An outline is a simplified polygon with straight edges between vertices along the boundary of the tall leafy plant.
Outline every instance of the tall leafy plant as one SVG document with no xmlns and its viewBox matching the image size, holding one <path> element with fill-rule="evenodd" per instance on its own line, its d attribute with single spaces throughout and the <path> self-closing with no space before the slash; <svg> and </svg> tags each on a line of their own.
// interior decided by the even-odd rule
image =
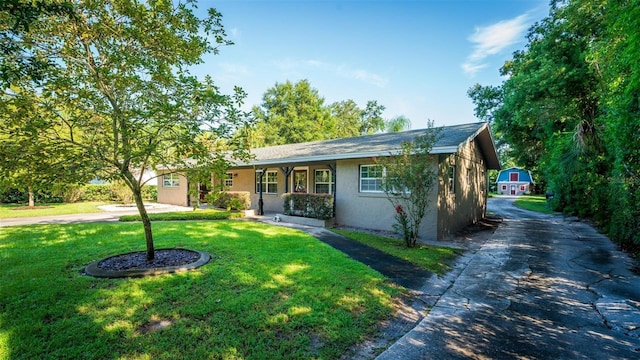
<svg viewBox="0 0 640 360">
<path fill-rule="evenodd" d="M 384 167 L 383 189 L 389 201 L 393 206 L 396 223 L 393 227 L 402 234 L 407 247 L 416 247 L 420 227 L 424 218 L 428 212 L 431 199 L 430 195 L 437 181 L 438 170 L 436 161 L 430 153 L 439 136 L 439 129 L 433 128 L 433 123 L 429 121 L 429 126 L 422 135 L 409 142 L 403 142 L 398 152 L 389 154 L 390 156 L 381 158 L 376 161 Z"/>
</svg>

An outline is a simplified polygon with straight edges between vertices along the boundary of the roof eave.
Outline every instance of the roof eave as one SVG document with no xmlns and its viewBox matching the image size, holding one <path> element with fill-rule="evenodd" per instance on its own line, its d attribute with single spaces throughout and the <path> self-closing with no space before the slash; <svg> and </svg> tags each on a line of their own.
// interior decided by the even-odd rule
<svg viewBox="0 0 640 360">
<path fill-rule="evenodd" d="M 325 162 L 338 160 L 342 160 L 379 157 L 392 155 L 399 152 L 399 150 L 394 151 L 382 152 L 364 152 L 352 153 L 336 154 L 315 156 L 297 157 L 278 159 L 257 160 L 244 163 L 239 163 L 234 167 L 259 166 L 264 166 L 286 164 L 295 164 L 317 162 Z M 437 154 L 448 154 L 458 152 L 458 146 L 443 146 L 441 147 L 434 147 L 430 153 L 434 155 Z"/>
</svg>

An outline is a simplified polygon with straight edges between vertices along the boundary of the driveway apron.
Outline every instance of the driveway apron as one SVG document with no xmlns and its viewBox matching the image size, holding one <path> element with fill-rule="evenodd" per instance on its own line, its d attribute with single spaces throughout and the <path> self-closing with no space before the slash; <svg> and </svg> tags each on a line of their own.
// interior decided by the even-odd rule
<svg viewBox="0 0 640 360">
<path fill-rule="evenodd" d="M 610 240 L 585 223 L 558 215 L 543 215 L 515 208 L 512 203 L 514 198 L 496 198 L 489 201 L 489 208 L 504 218 L 504 222 L 489 240 L 477 251 L 451 287 L 444 293 L 421 323 L 378 357 L 378 359 L 447 359 L 455 358 L 497 359 L 640 359 L 640 277 L 630 272 L 633 262 L 627 255 L 617 250 Z"/>
</svg>

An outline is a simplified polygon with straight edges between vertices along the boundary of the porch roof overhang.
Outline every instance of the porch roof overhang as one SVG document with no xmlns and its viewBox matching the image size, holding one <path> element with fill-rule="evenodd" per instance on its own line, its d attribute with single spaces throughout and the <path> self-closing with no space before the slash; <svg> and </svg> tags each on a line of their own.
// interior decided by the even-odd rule
<svg viewBox="0 0 640 360">
<path fill-rule="evenodd" d="M 266 167 L 271 166 L 288 166 L 301 164 L 330 163 L 340 160 L 389 156 L 399 153 L 402 142 L 411 141 L 426 131 L 423 129 L 395 133 L 387 133 L 348 138 L 275 146 L 253 149 L 254 158 L 246 162 L 237 163 L 234 168 Z M 450 154 L 458 152 L 463 146 L 472 141 L 476 140 L 489 169 L 500 169 L 500 165 L 492 135 L 488 123 L 470 123 L 472 124 L 454 125 L 441 128 L 441 136 L 432 149 L 431 154 Z"/>
</svg>

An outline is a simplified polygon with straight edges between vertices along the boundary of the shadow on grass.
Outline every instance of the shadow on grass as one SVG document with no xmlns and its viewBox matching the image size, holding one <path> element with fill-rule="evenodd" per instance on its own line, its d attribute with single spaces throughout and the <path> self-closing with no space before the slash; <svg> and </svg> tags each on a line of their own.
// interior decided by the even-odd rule
<svg viewBox="0 0 640 360">
<path fill-rule="evenodd" d="M 161 358 L 253 358 L 266 356 L 276 358 L 337 358 L 349 347 L 372 333 L 377 323 L 391 312 L 391 297 L 399 292 L 376 273 L 308 235 L 293 230 L 253 223 L 226 221 L 222 222 L 153 223 L 156 247 L 185 247 L 206 251 L 217 260 L 191 272 L 133 279 L 98 279 L 81 275 L 84 266 L 94 260 L 124 252 L 141 250 L 145 245 L 141 224 L 91 224 L 18 227 L 7 229 L 0 236 L 0 358 Z"/>
</svg>

